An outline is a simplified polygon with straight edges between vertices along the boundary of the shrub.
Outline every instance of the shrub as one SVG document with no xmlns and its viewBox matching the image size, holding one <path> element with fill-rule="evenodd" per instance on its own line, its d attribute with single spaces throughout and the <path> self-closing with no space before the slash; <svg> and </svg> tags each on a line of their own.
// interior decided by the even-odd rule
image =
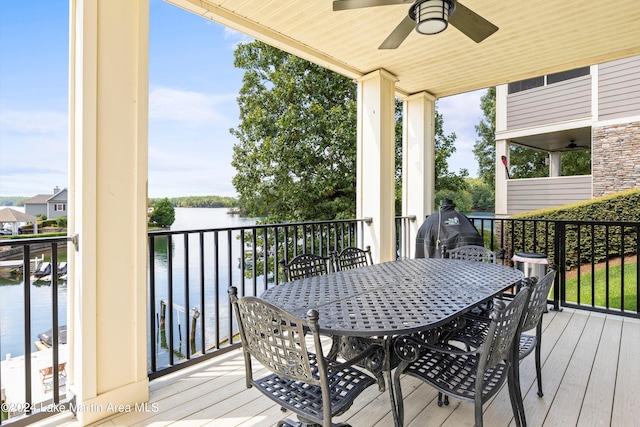
<svg viewBox="0 0 640 427">
<path fill-rule="evenodd" d="M 609 195 L 587 201 L 551 208 L 514 215 L 510 218 L 517 220 L 585 221 L 589 223 L 567 225 L 565 238 L 567 267 L 574 267 L 585 262 L 597 262 L 604 261 L 608 256 L 617 256 L 636 253 L 638 236 L 635 227 L 607 226 L 604 222 L 637 222 L 640 217 L 640 188 Z M 515 221 L 512 228 L 510 222 L 508 231 L 511 235 L 514 241 L 523 242 L 523 247 L 537 247 L 536 242 L 546 242 L 548 236 L 547 252 L 549 259 L 553 259 L 554 235 L 555 230 L 552 224 L 548 228 L 538 223 L 523 221 Z"/>
</svg>

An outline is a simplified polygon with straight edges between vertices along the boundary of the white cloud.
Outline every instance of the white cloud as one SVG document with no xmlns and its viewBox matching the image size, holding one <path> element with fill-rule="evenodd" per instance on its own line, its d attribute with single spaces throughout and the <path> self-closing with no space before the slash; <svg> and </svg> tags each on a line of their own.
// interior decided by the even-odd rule
<svg viewBox="0 0 640 427">
<path fill-rule="evenodd" d="M 0 118 L 0 127 L 3 132 L 25 134 L 46 134 L 58 136 L 63 135 L 67 136 L 68 126 L 68 115 L 66 111 L 34 110 L 24 110 L 22 111 L 3 108 Z"/>
<path fill-rule="evenodd" d="M 232 50 L 236 50 L 235 49 L 239 43 L 248 43 L 254 40 L 253 38 L 235 30 L 231 29 L 227 27 L 224 27 L 224 40 L 231 41 L 232 43 Z"/>
<path fill-rule="evenodd" d="M 473 153 L 473 149 L 477 135 L 474 127 L 479 123 L 483 116 L 480 106 L 480 99 L 486 91 L 483 89 L 443 98 L 437 100 L 437 106 L 438 110 L 443 116 L 445 134 L 449 134 L 455 132 L 457 138 L 455 143 L 456 151 L 449 159 L 449 169 L 456 172 L 461 168 L 465 168 L 469 171 L 471 176 L 477 176 L 477 161 Z"/>
<path fill-rule="evenodd" d="M 228 111 L 227 104 L 236 102 L 236 94 L 209 94 L 192 91 L 187 91 L 163 87 L 157 87 L 152 89 L 149 95 L 149 119 L 165 120 L 185 123 L 190 126 L 197 126 L 215 123 L 226 124 L 230 123 L 229 119 L 223 112 Z"/>
</svg>

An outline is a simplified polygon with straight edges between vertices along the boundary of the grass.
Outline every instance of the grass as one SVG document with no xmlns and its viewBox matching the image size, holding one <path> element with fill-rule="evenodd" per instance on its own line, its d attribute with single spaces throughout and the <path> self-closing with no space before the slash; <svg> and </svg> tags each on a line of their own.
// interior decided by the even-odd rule
<svg viewBox="0 0 640 427">
<path fill-rule="evenodd" d="M 610 265 L 608 273 L 609 280 L 608 293 L 608 308 L 621 309 L 622 291 L 624 288 L 624 311 L 638 311 L 637 302 L 638 281 L 637 274 L 637 262 L 624 264 L 624 285 L 621 280 L 622 274 L 622 265 Z M 592 295 L 592 272 L 580 272 L 580 305 L 592 305 L 602 307 L 607 307 L 607 269 L 602 265 L 597 265 L 595 271 L 595 275 L 593 276 L 594 286 L 593 298 Z M 576 274 L 575 277 L 567 278 L 566 283 L 566 301 L 577 303 L 578 278 Z"/>
</svg>

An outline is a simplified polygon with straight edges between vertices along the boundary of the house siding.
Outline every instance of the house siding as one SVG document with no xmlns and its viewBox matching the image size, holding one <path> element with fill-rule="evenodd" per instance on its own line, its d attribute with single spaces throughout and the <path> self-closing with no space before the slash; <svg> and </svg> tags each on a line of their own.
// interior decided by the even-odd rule
<svg viewBox="0 0 640 427">
<path fill-rule="evenodd" d="M 507 100 L 507 128 L 510 130 L 555 123 L 569 120 L 590 118 L 592 114 L 591 109 L 591 75 L 580 77 L 508 95 Z"/>
<path fill-rule="evenodd" d="M 509 215 L 525 212 L 582 201 L 591 198 L 592 191 L 591 187 L 592 179 L 591 175 L 582 175 L 580 176 L 518 179 L 508 180 L 507 185 L 508 196 L 507 207 L 507 211 Z"/>
<path fill-rule="evenodd" d="M 35 216 L 42 215 L 47 215 L 47 208 L 46 204 L 25 204 L 25 213 L 29 215 Z"/>
<path fill-rule="evenodd" d="M 636 56 L 599 65 L 598 78 L 598 108 L 599 120 L 607 120 L 640 115 L 640 56 Z"/>
<path fill-rule="evenodd" d="M 592 133 L 592 156 L 593 196 L 597 197 L 633 188 L 640 187 L 640 122 L 629 123 L 599 127 L 594 127 Z"/>
<path fill-rule="evenodd" d="M 68 190 L 64 189 L 55 195 L 47 201 L 47 218 L 52 219 L 63 217 L 67 215 L 68 206 L 67 205 L 68 194 Z M 65 204 L 65 210 L 55 211 L 55 205 L 57 204 Z"/>
</svg>

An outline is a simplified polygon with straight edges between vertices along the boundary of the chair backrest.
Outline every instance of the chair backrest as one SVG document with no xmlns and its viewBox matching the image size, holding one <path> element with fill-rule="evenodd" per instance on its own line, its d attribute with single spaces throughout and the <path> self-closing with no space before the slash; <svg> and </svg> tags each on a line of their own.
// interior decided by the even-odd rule
<svg viewBox="0 0 640 427">
<path fill-rule="evenodd" d="M 251 355 L 260 362 L 264 367 L 282 377 L 311 384 L 319 385 L 328 391 L 326 363 L 323 354 L 318 329 L 318 312 L 314 310 L 309 310 L 308 319 L 302 319 L 292 315 L 279 308 L 259 298 L 247 296 L 238 298 L 236 288 L 232 286 L 229 290 L 230 299 L 234 309 L 245 356 L 245 362 L 248 388 L 252 379 L 251 362 Z M 313 334 L 314 352 L 310 352 L 304 335 L 307 330 Z"/>
<path fill-rule="evenodd" d="M 497 259 L 496 254 L 492 251 L 482 246 L 476 246 L 471 245 L 467 246 L 462 246 L 451 249 L 446 249 L 443 246 L 443 258 L 447 257 L 453 259 L 469 260 L 490 263 L 496 263 Z"/>
<path fill-rule="evenodd" d="M 342 250 L 336 257 L 336 269 L 339 271 L 353 269 L 362 267 L 373 264 L 370 245 L 363 249 L 355 247 L 348 247 Z"/>
<path fill-rule="evenodd" d="M 282 264 L 285 281 L 290 281 L 302 278 L 323 275 L 329 273 L 329 268 L 330 258 L 310 253 L 305 253 L 295 257 L 288 263 L 283 259 Z"/>
<path fill-rule="evenodd" d="M 491 315 L 491 322 L 485 343 L 482 348 L 482 354 L 480 358 L 480 364 L 483 371 L 493 367 L 504 360 L 513 360 L 514 338 L 520 334 L 524 312 L 529 300 L 530 292 L 530 286 L 524 285 L 518 292 L 511 302 L 507 305 L 501 300 L 496 300 L 494 304 L 494 310 Z"/>
<path fill-rule="evenodd" d="M 531 292 L 528 307 L 525 313 L 522 327 L 522 331 L 530 330 L 538 325 L 544 312 L 551 286 L 553 285 L 557 269 L 557 266 L 551 265 L 547 274 L 541 278 L 538 282 L 531 285 Z"/>
</svg>

